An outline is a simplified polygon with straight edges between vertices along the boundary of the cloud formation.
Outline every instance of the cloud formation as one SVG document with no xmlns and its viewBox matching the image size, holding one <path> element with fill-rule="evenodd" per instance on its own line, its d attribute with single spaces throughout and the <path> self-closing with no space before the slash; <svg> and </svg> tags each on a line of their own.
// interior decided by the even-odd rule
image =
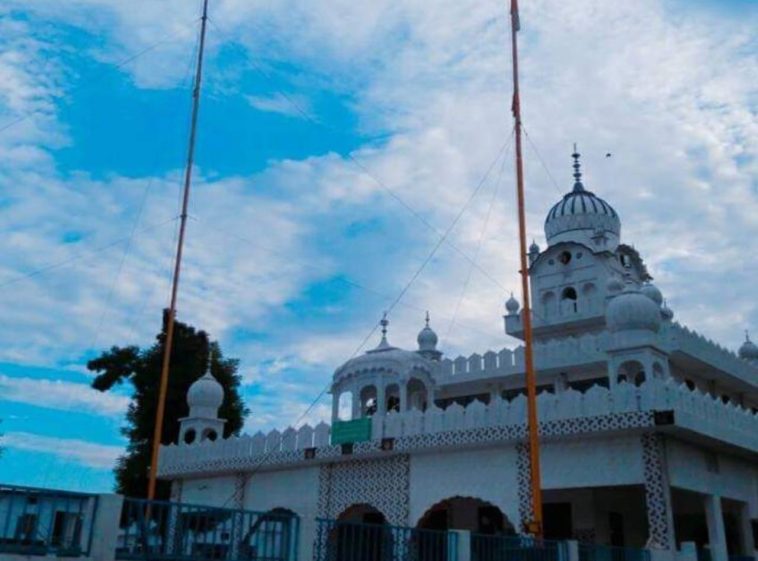
<svg viewBox="0 0 758 561">
<path fill-rule="evenodd" d="M 103 393 L 93 389 L 89 385 L 58 380 L 48 380 L 36 378 L 12 377 L 0 373 L 0 399 L 12 402 L 23 403 L 37 407 L 43 407 L 65 411 L 90 413 L 110 417 L 118 417 L 126 413 L 129 400 L 127 396 L 110 393 Z"/>
<path fill-rule="evenodd" d="M 251 426 L 286 426 L 329 380 L 332 369 L 348 358 L 419 267 L 470 196 L 511 132 L 507 12 L 502 2 L 353 2 L 333 0 L 317 11 L 302 2 L 256 3 L 220 0 L 212 5 L 207 92 L 215 100 L 225 91 L 264 111 L 300 116 L 290 97 L 312 112 L 312 126 L 326 132 L 331 124 L 305 101 L 313 87 L 347 96 L 360 133 L 376 138 L 344 154 L 329 149 L 298 160 L 283 154 L 259 173 L 218 174 L 212 169 L 198 170 L 179 317 L 208 329 L 241 364 L 250 388 Z M 622 238 L 638 248 L 679 319 L 732 347 L 739 345 L 743 326 L 758 327 L 758 308 L 754 298 L 755 263 L 746 256 L 758 232 L 756 83 L 755 12 L 738 18 L 656 0 L 616 3 L 599 0 L 536 1 L 522 5 L 523 106 L 525 112 L 529 234 L 544 246 L 542 223 L 547 210 L 570 186 L 570 151 L 575 140 L 582 152 L 586 185 L 613 205 L 622 217 Z M 0 148 L 14 164 L 0 174 L 8 205 L 0 205 L 0 223 L 8 248 L 0 262 L 0 283 L 128 236 L 135 223 L 133 240 L 9 286 L 0 296 L 7 318 L 0 335 L 7 343 L 0 358 L 40 364 L 79 360 L 88 351 L 128 339 L 148 345 L 158 326 L 158 311 L 165 302 L 173 244 L 179 169 L 166 169 L 152 176 L 60 174 L 51 147 L 71 140 L 57 118 L 60 92 L 72 83 L 49 51 L 56 37 L 37 33 L 22 21 L 4 20 L 7 47 L 0 59 L 0 117 L 32 116 L 0 137 Z M 502 302 L 518 284 L 513 172 L 508 153 L 451 233 L 449 242 L 476 260 L 481 271 L 444 243 L 392 313 L 390 337 L 394 344 L 412 348 L 426 308 L 449 356 L 515 344 L 502 334 Z M 197 8 L 186 1 L 126 3 L 110 0 L 79 0 L 64 3 L 41 0 L 26 9 L 46 22 L 66 22 L 104 38 L 90 56 L 111 63 L 177 36 L 119 71 L 144 91 L 173 87 L 182 80 Z M 285 72 L 291 69 L 287 91 L 261 95 L 235 82 L 242 71 Z M 230 47 L 245 55 L 232 70 L 222 64 Z M 57 72 L 43 72 L 47 59 Z"/>
<path fill-rule="evenodd" d="M 119 455 L 123 453 L 123 447 L 96 444 L 83 440 L 58 438 L 23 432 L 8 432 L 2 438 L 2 443 L 4 447 L 23 451 L 50 454 L 60 458 L 72 461 L 85 466 L 101 469 L 111 469 Z"/>
</svg>

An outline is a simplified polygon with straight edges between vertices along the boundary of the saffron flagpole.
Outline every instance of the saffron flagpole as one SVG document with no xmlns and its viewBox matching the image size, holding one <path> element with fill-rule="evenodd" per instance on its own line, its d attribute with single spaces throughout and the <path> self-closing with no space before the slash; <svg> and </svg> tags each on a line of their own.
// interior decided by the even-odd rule
<svg viewBox="0 0 758 561">
<path fill-rule="evenodd" d="M 203 0 L 203 8 L 195 80 L 194 79 L 192 114 L 185 173 L 180 224 L 172 282 L 171 297 L 170 304 L 166 320 L 166 338 L 164 344 L 164 350 L 152 447 L 150 470 L 148 476 L 148 488 L 147 499 L 152 501 L 155 497 L 158 464 L 163 426 L 171 356 L 179 281 L 188 210 L 189 197 L 192 177 L 201 85 L 208 7 L 208 0 Z"/>
<path fill-rule="evenodd" d="M 532 519 L 526 523 L 528 532 L 542 538 L 543 532 L 542 498 L 538 423 L 536 393 L 536 377 L 534 369 L 531 308 L 529 290 L 529 276 L 527 256 L 524 181 L 522 150 L 522 126 L 520 101 L 517 34 L 520 29 L 520 22 L 518 6 L 518 0 L 511 0 L 510 8 L 511 28 L 513 87 L 512 110 L 514 120 L 517 198 L 518 207 L 520 270 L 523 302 L 522 315 L 524 330 L 528 425 L 528 438 L 530 466 L 530 483 L 532 506 Z"/>
</svg>

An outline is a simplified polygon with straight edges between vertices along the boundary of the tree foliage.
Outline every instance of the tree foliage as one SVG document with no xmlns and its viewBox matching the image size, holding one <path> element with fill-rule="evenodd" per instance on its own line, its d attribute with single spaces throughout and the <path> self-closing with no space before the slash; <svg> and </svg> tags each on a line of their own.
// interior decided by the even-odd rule
<svg viewBox="0 0 758 561">
<path fill-rule="evenodd" d="M 163 327 L 152 346 L 144 350 L 136 346 L 114 347 L 87 363 L 87 368 L 97 374 L 91 386 L 100 391 L 107 391 L 125 382 L 132 383 L 133 393 L 122 432 L 129 440 L 125 454 L 118 459 L 115 469 L 117 491 L 127 496 L 144 497 L 146 493 L 163 355 L 164 355 L 167 312 L 164 312 Z M 211 372 L 224 389 L 224 399 L 218 415 L 225 420 L 224 437 L 238 434 L 248 413 L 238 391 L 240 381 L 237 359 L 224 358 L 218 342 L 211 342 L 206 332 L 176 321 L 174 331 L 165 414 L 161 438 L 161 444 L 176 443 L 179 435 L 179 419 L 188 415 L 186 395 L 191 384 L 204 374 L 211 359 Z M 155 498 L 168 499 L 170 492 L 169 483 L 159 481 Z"/>
</svg>

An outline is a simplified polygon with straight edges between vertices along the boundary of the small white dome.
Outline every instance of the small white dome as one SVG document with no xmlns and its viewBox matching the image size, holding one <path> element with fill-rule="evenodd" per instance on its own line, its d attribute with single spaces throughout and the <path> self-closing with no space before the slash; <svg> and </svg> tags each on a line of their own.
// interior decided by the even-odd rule
<svg viewBox="0 0 758 561">
<path fill-rule="evenodd" d="M 670 309 L 664 301 L 660 311 L 662 317 L 664 321 L 670 321 L 672 320 L 674 316 L 674 312 Z"/>
<path fill-rule="evenodd" d="M 662 321 L 660 309 L 650 298 L 644 295 L 630 283 L 623 292 L 610 300 L 606 313 L 606 321 L 609 329 L 613 332 L 629 330 L 646 330 L 658 332 Z"/>
<path fill-rule="evenodd" d="M 653 284 L 648 282 L 643 285 L 641 289 L 641 293 L 653 300 L 656 304 L 660 306 L 663 302 L 663 298 L 662 294 L 658 288 Z"/>
<path fill-rule="evenodd" d="M 740 347 L 738 353 L 740 358 L 746 360 L 753 361 L 758 360 L 758 348 L 749 338 L 746 334 L 746 339 Z"/>
<path fill-rule="evenodd" d="M 192 384 L 189 389 L 187 395 L 187 402 L 190 408 L 210 408 L 217 410 L 222 404 L 224 397 L 223 386 L 208 372 Z"/>
<path fill-rule="evenodd" d="M 622 281 L 617 276 L 613 276 L 609 278 L 606 286 L 609 293 L 614 294 L 618 293 L 623 290 L 624 287 Z"/>
<path fill-rule="evenodd" d="M 540 251 L 539 245 L 533 239 L 533 241 L 529 248 L 529 253 L 532 254 L 539 253 Z"/>
<path fill-rule="evenodd" d="M 417 341 L 419 346 L 419 350 L 424 351 L 435 351 L 438 341 L 438 336 L 429 326 L 425 326 L 418 334 Z"/>
<path fill-rule="evenodd" d="M 509 315 L 517 314 L 520 308 L 520 304 L 518 300 L 517 301 L 511 292 L 510 298 L 506 301 L 505 306 L 506 310 L 508 311 Z"/>
</svg>

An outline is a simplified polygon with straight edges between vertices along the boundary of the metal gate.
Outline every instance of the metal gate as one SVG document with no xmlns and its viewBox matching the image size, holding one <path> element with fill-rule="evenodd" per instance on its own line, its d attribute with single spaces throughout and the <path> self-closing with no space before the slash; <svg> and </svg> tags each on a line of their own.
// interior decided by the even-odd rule
<svg viewBox="0 0 758 561">
<path fill-rule="evenodd" d="M 316 540 L 314 547 L 314 561 L 458 561 L 458 534 L 451 532 L 376 524 L 345 522 L 318 518 Z"/>
<path fill-rule="evenodd" d="M 299 517 L 287 511 L 260 512 L 167 502 L 126 498 L 124 504 L 115 559 L 124 560 L 157 561 L 298 561 L 296 551 L 299 528 Z"/>
<path fill-rule="evenodd" d="M 478 534 L 471 534 L 471 561 L 568 561 L 568 548 L 565 542 L 527 537 L 503 536 Z"/>
</svg>

